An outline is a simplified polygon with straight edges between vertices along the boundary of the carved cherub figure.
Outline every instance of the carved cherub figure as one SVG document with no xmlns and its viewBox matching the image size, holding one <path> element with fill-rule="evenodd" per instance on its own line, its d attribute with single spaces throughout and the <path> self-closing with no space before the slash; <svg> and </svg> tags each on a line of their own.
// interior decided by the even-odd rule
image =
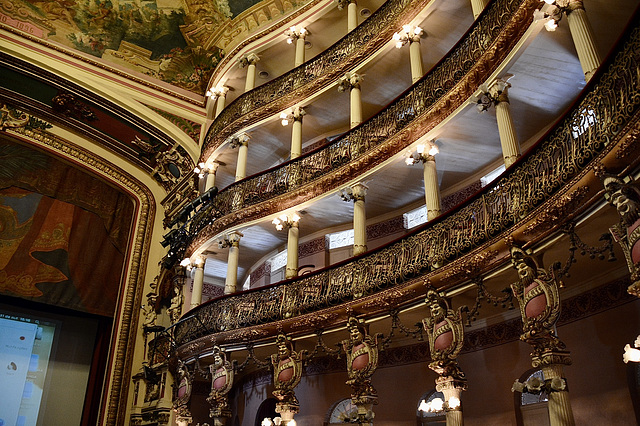
<svg viewBox="0 0 640 426">
<path fill-rule="evenodd" d="M 277 398 L 279 402 L 289 405 L 298 406 L 299 404 L 294 392 L 295 387 L 300 383 L 302 371 L 302 364 L 306 351 L 296 352 L 293 347 L 293 342 L 283 334 L 279 334 L 276 341 L 278 352 L 270 357 L 273 368 L 273 380 L 275 389 L 272 394 Z"/>
<path fill-rule="evenodd" d="M 463 346 L 464 340 L 464 331 L 461 308 L 456 311 L 450 309 L 444 298 L 440 296 L 437 291 L 430 289 L 427 293 L 427 297 L 425 301 L 430 310 L 430 317 L 422 319 L 424 329 L 428 337 L 432 362 L 428 366 L 442 376 L 450 376 L 459 379 L 464 379 L 464 374 L 457 365 L 457 357 Z"/>
</svg>

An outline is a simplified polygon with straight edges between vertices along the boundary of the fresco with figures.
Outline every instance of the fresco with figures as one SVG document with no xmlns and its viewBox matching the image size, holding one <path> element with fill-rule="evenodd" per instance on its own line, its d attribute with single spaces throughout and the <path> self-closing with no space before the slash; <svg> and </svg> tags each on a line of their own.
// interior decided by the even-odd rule
<svg viewBox="0 0 640 426">
<path fill-rule="evenodd" d="M 0 25 L 28 34 L 37 40 L 45 40 L 102 60 L 111 65 L 144 74 L 143 78 L 158 79 L 186 90 L 201 94 L 205 92 L 208 79 L 224 54 L 224 48 L 236 34 L 245 34 L 265 23 L 273 20 L 305 1 L 284 0 L 149 0 L 4 0 L 0 4 Z M 224 26 L 228 34 L 220 34 Z"/>
</svg>

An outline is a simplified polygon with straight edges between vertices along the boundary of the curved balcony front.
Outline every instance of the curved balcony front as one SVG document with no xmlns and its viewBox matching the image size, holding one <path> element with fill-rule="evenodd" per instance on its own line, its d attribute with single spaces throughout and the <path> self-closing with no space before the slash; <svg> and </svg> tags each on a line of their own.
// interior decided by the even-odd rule
<svg viewBox="0 0 640 426">
<path fill-rule="evenodd" d="M 191 254 L 220 232 L 234 225 L 261 218 L 338 189 L 351 180 L 373 168 L 404 149 L 444 120 L 465 103 L 481 84 L 485 82 L 510 53 L 530 25 L 537 2 L 529 0 L 495 0 L 461 40 L 433 69 L 380 113 L 321 148 L 278 166 L 232 184 L 217 194 L 209 204 L 200 209 L 184 228 L 189 242 L 186 253 Z"/>
<path fill-rule="evenodd" d="M 592 79 L 574 105 L 534 147 L 502 176 L 456 209 L 389 245 L 351 260 L 294 280 L 213 300 L 187 313 L 175 326 L 175 338 L 179 345 L 178 354 L 184 359 L 210 347 L 213 343 L 240 343 L 249 338 L 253 341 L 271 338 L 279 329 L 294 335 L 320 329 L 328 329 L 344 322 L 349 312 L 380 314 L 421 299 L 425 291 L 424 282 L 438 289 L 452 288 L 469 279 L 469 270 L 485 271 L 508 259 L 509 241 L 514 239 L 522 244 L 532 245 L 546 237 L 567 221 L 578 216 L 599 200 L 602 187 L 595 171 L 631 169 L 639 163 L 636 148 L 640 101 L 640 20 L 637 15 L 614 51 Z M 587 129 L 580 133 L 575 128 Z"/>
</svg>

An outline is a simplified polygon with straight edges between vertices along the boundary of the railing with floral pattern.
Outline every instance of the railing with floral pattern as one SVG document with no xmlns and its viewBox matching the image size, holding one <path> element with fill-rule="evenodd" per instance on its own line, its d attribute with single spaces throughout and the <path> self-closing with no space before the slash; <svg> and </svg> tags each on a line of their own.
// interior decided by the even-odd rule
<svg viewBox="0 0 640 426">
<path fill-rule="evenodd" d="M 562 190 L 564 186 L 586 169 L 590 161 L 601 152 L 640 111 L 640 26 L 636 15 L 634 27 L 619 45 L 617 53 L 594 78 L 578 103 L 540 143 L 503 176 L 455 211 L 395 242 L 368 255 L 282 284 L 219 299 L 196 308 L 176 326 L 175 337 L 181 345 L 206 333 L 213 333 L 276 321 L 344 303 L 393 286 L 447 264 L 505 231 Z M 200 320 L 208 330 L 203 331 Z"/>
</svg>

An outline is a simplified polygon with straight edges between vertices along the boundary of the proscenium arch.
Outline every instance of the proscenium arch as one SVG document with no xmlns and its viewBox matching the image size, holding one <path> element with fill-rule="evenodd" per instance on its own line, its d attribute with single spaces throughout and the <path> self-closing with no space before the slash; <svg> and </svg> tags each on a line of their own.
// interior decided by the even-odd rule
<svg viewBox="0 0 640 426">
<path fill-rule="evenodd" d="M 125 418 L 128 406 L 129 380 L 131 374 L 139 316 L 136 307 L 141 305 L 154 219 L 156 214 L 156 206 L 153 194 L 142 182 L 118 166 L 87 149 L 52 133 L 36 132 L 24 129 L 8 130 L 0 133 L 0 139 L 10 140 L 45 151 L 51 155 L 85 170 L 98 178 L 119 189 L 130 197 L 134 204 L 134 218 L 125 256 L 125 264 L 119 290 L 118 303 L 114 314 L 110 349 L 106 368 L 105 383 L 100 401 L 99 423 L 108 425 L 125 424 Z"/>
</svg>

